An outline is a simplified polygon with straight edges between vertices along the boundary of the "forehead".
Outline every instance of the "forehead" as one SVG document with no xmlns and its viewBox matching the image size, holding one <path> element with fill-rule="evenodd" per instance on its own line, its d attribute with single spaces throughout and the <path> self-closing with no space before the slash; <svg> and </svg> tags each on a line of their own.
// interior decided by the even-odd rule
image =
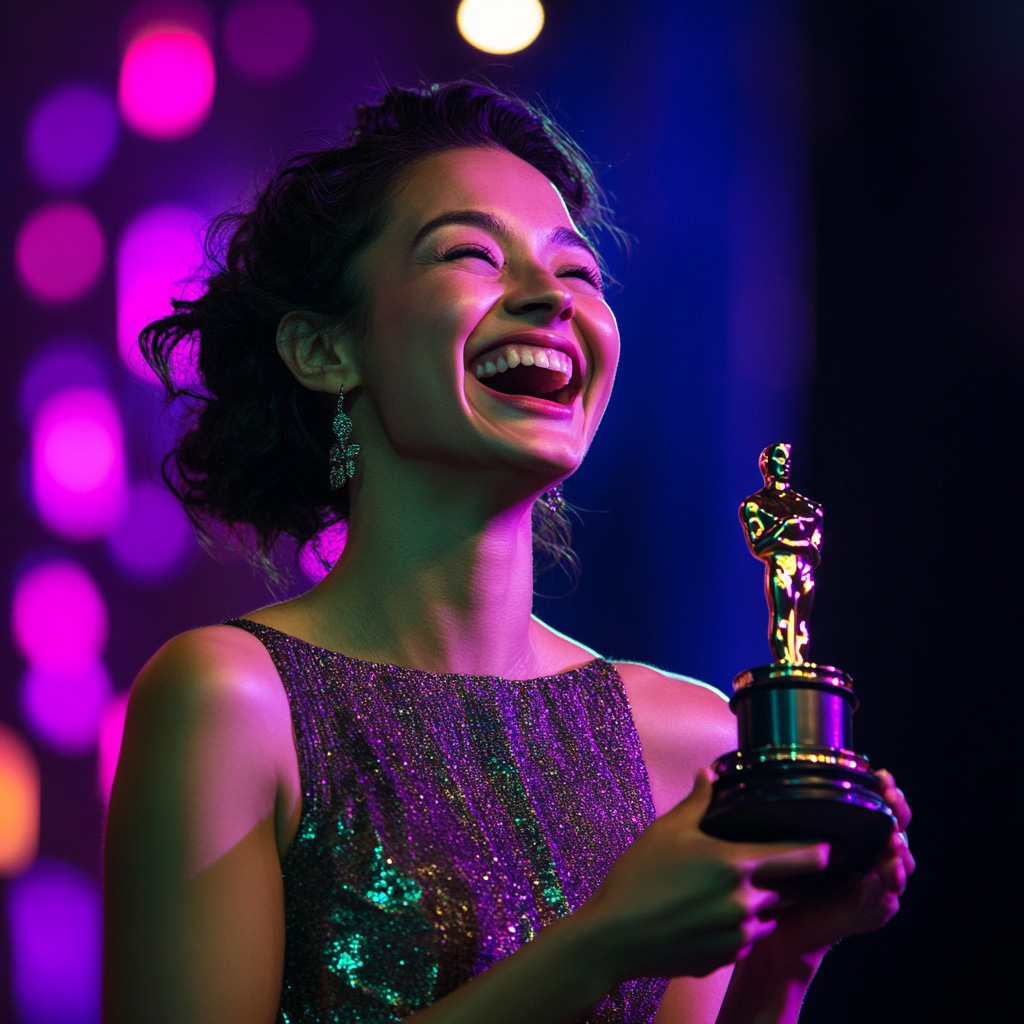
<svg viewBox="0 0 1024 1024">
<path fill-rule="evenodd" d="M 398 178 L 389 206 L 388 228 L 406 234 L 415 234 L 422 225 L 447 212 L 455 210 L 477 210 L 495 215 L 513 225 L 518 224 L 526 231 L 563 226 L 574 227 L 562 197 L 553 183 L 541 172 L 524 160 L 502 149 L 480 147 L 460 149 L 434 154 L 417 160 Z"/>
</svg>

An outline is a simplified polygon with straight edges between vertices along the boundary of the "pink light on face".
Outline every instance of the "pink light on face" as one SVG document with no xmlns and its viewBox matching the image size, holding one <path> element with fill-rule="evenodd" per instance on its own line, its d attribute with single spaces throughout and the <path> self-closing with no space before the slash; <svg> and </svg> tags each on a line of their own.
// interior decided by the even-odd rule
<svg viewBox="0 0 1024 1024">
<path fill-rule="evenodd" d="M 98 661 L 107 640 L 108 618 L 105 602 L 94 582 L 81 566 L 69 560 L 53 560 L 39 563 L 20 576 L 14 587 L 12 615 L 12 635 L 18 649 L 33 668 L 64 676 L 71 676 L 87 670 Z"/>
<path fill-rule="evenodd" d="M 128 699 L 128 694 L 118 694 L 108 701 L 100 720 L 99 755 L 97 765 L 97 780 L 99 792 L 104 804 L 109 803 L 110 794 L 119 756 L 123 735 Z"/>
<path fill-rule="evenodd" d="M 9 883 L 7 913 L 10 938 L 12 986 L 20 1020 L 27 1024 L 92 1024 L 100 1019 L 100 983 L 101 901 L 98 883 L 71 866 L 50 860 L 39 862 L 23 875 Z"/>
<path fill-rule="evenodd" d="M 66 201 L 49 204 L 34 211 L 21 226 L 15 243 L 15 263 L 21 283 L 34 298 L 47 304 L 59 304 L 80 298 L 94 287 L 102 274 L 106 253 L 106 245 L 100 225 L 91 211 L 77 202 Z"/>
<path fill-rule="evenodd" d="M 0 876 L 12 877 L 23 871 L 34 859 L 38 845 L 40 790 L 39 768 L 36 759 L 27 743 L 14 731 L 0 723 Z"/>
<path fill-rule="evenodd" d="M 87 83 L 65 83 L 51 90 L 36 107 L 31 117 L 26 140 L 26 153 L 29 167 L 38 182 L 50 188 L 65 190 L 80 188 L 95 180 L 107 165 L 113 153 L 117 138 L 117 116 L 112 98 L 100 87 Z"/>
<path fill-rule="evenodd" d="M 127 227 L 119 242 L 117 259 L 118 346 L 123 360 L 133 373 L 145 380 L 155 381 L 155 376 L 143 359 L 138 348 L 138 334 L 148 322 L 171 313 L 170 297 L 192 297 L 200 290 L 196 286 L 183 284 L 202 263 L 201 232 L 202 218 L 194 211 L 180 206 L 159 206 L 144 211 Z M 175 376 L 181 382 L 192 380 L 194 373 L 186 355 Z"/>
<path fill-rule="evenodd" d="M 111 679 L 102 664 L 97 662 L 71 673 L 30 668 L 22 681 L 21 706 L 23 717 L 36 736 L 53 749 L 64 754 L 83 754 L 92 750 L 97 743 L 102 713 L 112 693 Z"/>
<path fill-rule="evenodd" d="M 60 535 L 78 540 L 91 539 L 107 535 L 121 519 L 126 501 L 125 467 L 123 437 L 119 414 L 107 391 L 91 388 L 69 388 L 52 395 L 38 410 L 32 425 L 32 493 L 37 514 L 48 527 Z"/>
<path fill-rule="evenodd" d="M 192 548 L 192 534 L 188 521 L 176 499 L 164 488 L 143 479 L 130 486 L 127 512 L 110 538 L 111 554 L 124 574 L 141 582 L 154 582 L 168 579 L 182 566 Z"/>
<path fill-rule="evenodd" d="M 176 140 L 190 135 L 204 123 L 212 108 L 215 80 L 214 62 L 207 41 L 189 25 L 165 21 L 157 21 L 135 33 L 123 58 L 119 84 L 119 106 L 125 122 L 139 134 L 159 140 Z"/>
<path fill-rule="evenodd" d="M 308 56 L 312 46 L 315 28 L 312 14 L 306 5 L 296 0 L 240 0 L 229 11 L 224 24 L 224 43 L 231 61 L 244 76 L 260 81 L 280 80 L 295 71 Z"/>
</svg>

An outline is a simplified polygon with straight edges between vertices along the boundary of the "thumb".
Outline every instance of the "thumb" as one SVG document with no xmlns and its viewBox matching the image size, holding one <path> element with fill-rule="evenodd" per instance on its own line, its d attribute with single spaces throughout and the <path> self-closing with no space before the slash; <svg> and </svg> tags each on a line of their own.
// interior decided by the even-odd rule
<svg viewBox="0 0 1024 1024">
<path fill-rule="evenodd" d="M 671 810 L 669 814 L 690 819 L 696 824 L 700 821 L 710 804 L 712 793 L 712 783 L 715 776 L 710 768 L 701 768 L 696 773 L 692 791 Z"/>
</svg>

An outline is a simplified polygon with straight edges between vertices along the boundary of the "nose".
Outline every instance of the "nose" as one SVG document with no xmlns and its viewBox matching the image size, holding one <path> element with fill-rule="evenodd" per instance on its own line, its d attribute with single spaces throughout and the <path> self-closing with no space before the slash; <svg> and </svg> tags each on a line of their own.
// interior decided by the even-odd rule
<svg viewBox="0 0 1024 1024">
<path fill-rule="evenodd" d="M 542 322 L 566 321 L 572 319 L 574 312 L 574 299 L 573 294 L 560 279 L 545 271 L 538 269 L 528 280 L 524 280 L 513 286 L 507 294 L 504 303 L 506 311 L 516 316 L 533 317 Z"/>
</svg>

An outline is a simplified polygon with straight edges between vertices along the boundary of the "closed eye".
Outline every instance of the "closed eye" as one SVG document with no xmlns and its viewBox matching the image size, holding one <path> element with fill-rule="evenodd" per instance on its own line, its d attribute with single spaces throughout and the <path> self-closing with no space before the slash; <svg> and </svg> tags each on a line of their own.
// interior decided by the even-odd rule
<svg viewBox="0 0 1024 1024">
<path fill-rule="evenodd" d="M 499 270 L 501 265 L 496 254 L 485 246 L 474 244 L 460 244 L 444 250 L 438 253 L 438 260 L 445 262 L 452 261 L 462 258 L 475 258 L 484 260 Z"/>
<path fill-rule="evenodd" d="M 578 266 L 574 267 L 568 267 L 559 271 L 557 276 L 562 277 L 577 277 L 586 281 L 598 291 L 603 291 L 603 281 L 598 269 L 587 266 Z"/>
</svg>

